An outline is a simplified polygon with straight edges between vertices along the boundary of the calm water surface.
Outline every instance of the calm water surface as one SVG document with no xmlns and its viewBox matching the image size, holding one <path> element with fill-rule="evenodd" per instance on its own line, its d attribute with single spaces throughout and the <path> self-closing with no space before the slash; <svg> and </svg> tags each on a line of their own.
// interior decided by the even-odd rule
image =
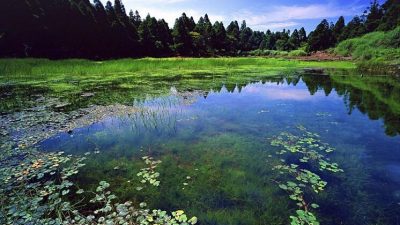
<svg viewBox="0 0 400 225">
<path fill-rule="evenodd" d="M 319 134 L 322 140 L 337 149 L 329 157 L 343 168 L 344 172 L 325 178 L 328 182 L 325 192 L 311 196 L 321 207 L 314 211 L 322 224 L 400 224 L 400 90 L 397 81 L 382 78 L 340 77 L 305 75 L 298 78 L 257 81 L 239 86 L 222 86 L 216 90 L 199 90 L 177 91 L 174 86 L 170 86 L 170 94 L 149 98 L 141 101 L 133 100 L 131 105 L 143 108 L 141 112 L 114 117 L 109 117 L 95 124 L 74 130 L 71 134 L 63 133 L 39 143 L 44 151 L 64 151 L 70 154 L 82 154 L 89 151 L 101 150 L 99 155 L 89 157 L 87 165 L 77 179 L 81 186 L 92 188 L 101 180 L 109 181 L 117 196 L 124 200 L 128 199 L 140 202 L 144 200 L 152 207 L 167 210 L 185 209 L 189 215 L 197 215 L 200 224 L 288 224 L 288 218 L 296 210 L 296 206 L 272 179 L 276 176 L 272 168 L 277 159 L 275 153 L 278 149 L 270 145 L 271 138 L 282 132 L 298 132 L 296 125 L 302 125 L 312 132 Z M 135 189 L 140 179 L 135 175 L 143 165 L 140 158 L 146 154 L 162 161 L 159 168 L 161 185 L 157 188 L 149 187 L 139 191 Z"/>
</svg>

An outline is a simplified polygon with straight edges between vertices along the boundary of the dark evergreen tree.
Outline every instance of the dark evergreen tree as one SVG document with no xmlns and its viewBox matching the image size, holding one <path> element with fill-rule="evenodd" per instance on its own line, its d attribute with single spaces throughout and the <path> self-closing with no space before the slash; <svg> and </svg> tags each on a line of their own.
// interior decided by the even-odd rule
<svg viewBox="0 0 400 225">
<path fill-rule="evenodd" d="M 335 42 L 341 41 L 342 34 L 345 27 L 345 21 L 343 16 L 340 16 L 338 20 L 334 26 L 332 31 L 333 33 L 334 39 L 335 37 Z"/>
<path fill-rule="evenodd" d="M 115 13 L 114 8 L 111 2 L 109 1 L 107 1 L 106 4 L 105 9 L 108 19 L 111 23 L 111 26 L 115 25 L 115 22 L 116 24 L 118 20 Z"/>
<path fill-rule="evenodd" d="M 366 16 L 365 26 L 366 32 L 371 32 L 375 31 L 378 27 L 380 23 L 383 16 L 383 14 L 382 10 L 377 1 L 378 0 L 374 0 L 371 4 L 369 8 L 369 12 Z M 400 10 L 398 13 L 400 14 Z"/>
<path fill-rule="evenodd" d="M 155 18 L 150 16 L 150 14 L 148 14 L 144 20 L 141 23 L 138 29 L 139 36 L 140 38 L 140 42 L 143 49 L 143 54 L 146 56 L 157 56 L 157 50 L 155 33 L 157 32 L 157 22 Z"/>
<path fill-rule="evenodd" d="M 251 37 L 253 34 L 253 32 L 251 28 L 247 27 L 246 23 L 247 22 L 243 20 L 241 26 L 240 31 L 239 42 L 240 46 L 240 50 L 245 51 L 249 51 L 251 50 L 251 46 L 249 41 Z"/>
<path fill-rule="evenodd" d="M 289 40 L 289 42 L 291 49 L 296 49 L 300 47 L 301 42 L 299 33 L 297 29 L 295 29 L 292 34 Z"/>
<path fill-rule="evenodd" d="M 273 33 L 269 30 L 268 29 L 264 38 L 265 44 L 265 48 L 269 50 L 275 50 L 276 48 L 276 38 L 274 33 Z"/>
<path fill-rule="evenodd" d="M 342 34 L 339 39 L 342 40 L 343 40 L 360 36 L 364 34 L 365 34 L 365 28 L 363 20 L 358 16 L 355 16 L 345 27 L 343 30 Z"/>
<path fill-rule="evenodd" d="M 193 17 L 190 17 L 190 18 L 187 24 L 187 28 L 190 32 L 194 31 L 194 29 L 196 25 L 196 24 Z"/>
<path fill-rule="evenodd" d="M 207 14 L 205 14 L 204 19 L 204 24 L 201 32 L 200 33 L 201 36 L 204 41 L 205 51 L 207 55 L 213 55 L 214 53 L 214 51 L 212 47 L 212 37 L 214 36 L 214 32 L 213 27 L 209 18 Z"/>
<path fill-rule="evenodd" d="M 158 51 L 157 56 L 167 56 L 172 54 L 172 49 L 169 47 L 173 44 L 173 40 L 172 35 L 167 22 L 163 19 L 162 19 L 158 21 L 157 34 L 156 38 L 157 40 L 157 47 Z"/>
<path fill-rule="evenodd" d="M 232 21 L 228 26 L 226 32 L 227 30 L 227 34 L 238 40 L 240 35 L 240 30 L 239 25 L 237 21 Z"/>
<path fill-rule="evenodd" d="M 264 38 L 264 33 L 259 31 L 253 31 L 250 37 L 248 43 L 249 41 L 249 46 L 250 50 L 254 50 L 258 49 L 260 45 Z"/>
<path fill-rule="evenodd" d="M 382 9 L 383 15 L 380 24 L 378 27 L 378 30 L 383 30 L 385 31 L 394 29 L 398 26 L 400 26 L 400 0 L 388 0 L 382 5 Z"/>
<path fill-rule="evenodd" d="M 114 11 L 116 15 L 117 18 L 122 22 L 126 22 L 127 17 L 124 5 L 122 4 L 121 0 L 115 0 L 114 3 Z"/>
<path fill-rule="evenodd" d="M 230 55 L 234 55 L 237 54 L 237 53 L 240 48 L 239 42 L 240 36 L 240 30 L 239 25 L 237 21 L 233 21 L 228 25 L 227 30 L 227 45 L 228 51 Z"/>
<path fill-rule="evenodd" d="M 309 37 L 308 42 L 308 51 L 312 52 L 314 51 L 323 50 L 333 46 L 334 44 L 334 39 L 331 28 L 327 20 L 323 19 L 320 23 Z"/>
<path fill-rule="evenodd" d="M 225 28 L 222 22 L 218 22 L 218 21 L 214 23 L 213 27 L 212 46 L 216 51 L 217 54 L 225 54 L 226 50 L 226 43 L 227 37 Z"/>
<path fill-rule="evenodd" d="M 131 10 L 129 14 L 129 18 L 132 24 L 136 26 L 134 27 L 138 28 L 140 25 L 142 21 L 141 17 L 138 11 L 136 10 L 134 14 L 132 10 Z"/>
<path fill-rule="evenodd" d="M 94 59 L 119 57 L 164 56 L 170 56 L 175 54 L 186 56 L 234 55 L 258 49 L 275 49 L 289 51 L 300 47 L 307 43 L 309 51 L 321 50 L 334 46 L 338 41 L 359 36 L 372 31 L 393 29 L 400 25 L 400 0 L 388 0 L 381 6 L 374 0 L 364 15 L 355 17 L 345 26 L 344 18 L 340 17 L 334 25 L 329 23 L 325 20 L 320 23 L 314 31 L 310 33 L 308 39 L 304 29 L 290 31 L 286 30 L 278 32 L 266 32 L 254 31 L 246 25 L 244 20 L 240 27 L 237 21 L 231 22 L 226 29 L 221 22 L 215 22 L 213 26 L 207 14 L 199 19 L 197 24 L 185 14 L 178 18 L 172 31 L 164 20 L 159 20 L 149 15 L 142 21 L 138 11 L 130 11 L 128 16 L 121 0 L 114 0 L 114 6 L 109 0 L 104 7 L 100 0 L 70 0 L 15 0 L 4 2 L 0 10 L 0 56 L 7 57 L 90 58 Z"/>
<path fill-rule="evenodd" d="M 187 17 L 185 13 L 183 13 L 181 17 L 177 19 L 176 20 L 173 30 L 172 34 L 174 42 L 174 49 L 178 55 L 185 56 L 192 56 L 193 54 L 193 41 L 191 36 L 187 27 L 187 21 L 188 21 Z"/>
<path fill-rule="evenodd" d="M 305 30 L 303 26 L 299 31 L 299 38 L 301 43 L 303 43 L 307 42 L 307 35 Z"/>
</svg>

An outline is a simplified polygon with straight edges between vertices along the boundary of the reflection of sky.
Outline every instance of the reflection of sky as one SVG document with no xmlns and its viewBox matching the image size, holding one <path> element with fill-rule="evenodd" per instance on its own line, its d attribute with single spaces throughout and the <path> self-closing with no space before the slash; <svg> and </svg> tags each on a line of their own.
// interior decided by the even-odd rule
<svg viewBox="0 0 400 225">
<path fill-rule="evenodd" d="M 367 172 L 372 168 L 377 169 L 376 180 L 372 173 L 365 184 L 378 186 L 379 196 L 392 202 L 400 200 L 400 150 L 395 146 L 400 146 L 400 137 L 389 139 L 384 133 L 382 121 L 372 121 L 358 110 L 349 115 L 343 100 L 334 90 L 327 97 L 322 89 L 311 95 L 305 83 L 300 81 L 296 86 L 276 83 L 255 83 L 242 87 L 240 93 L 237 87 L 232 94 L 224 86 L 220 92 L 211 91 L 205 99 L 202 94 L 194 92 L 186 94 L 172 90 L 170 95 L 147 100 L 137 105 L 147 109 L 139 113 L 108 118 L 89 126 L 74 130 L 71 136 L 65 133 L 41 143 L 41 149 L 49 151 L 64 151 L 69 154 L 93 151 L 98 148 L 108 159 L 117 161 L 123 157 L 130 159 L 135 154 L 142 154 L 139 149 L 156 149 L 156 153 L 165 151 L 181 161 L 187 155 L 194 165 L 200 162 L 196 159 L 203 149 L 210 150 L 237 148 L 245 149 L 249 146 L 254 147 L 258 154 L 272 150 L 266 140 L 282 131 L 292 132 L 296 125 L 302 124 L 310 131 L 320 134 L 322 140 L 336 148 L 339 154 L 339 163 Z M 253 151 L 240 151 L 236 156 L 238 161 L 216 161 L 212 158 L 206 160 L 212 165 L 222 165 L 221 169 L 235 169 L 239 162 L 250 168 L 254 161 L 249 161 L 245 154 L 253 154 Z M 348 180 L 359 174 L 345 168 Z M 185 104 L 184 97 L 190 96 L 190 104 Z M 229 90 L 233 90 L 233 85 L 227 85 Z M 360 164 L 365 162 L 365 168 Z M 238 142 L 232 142 L 233 138 Z M 99 167 L 104 165 L 99 163 Z"/>
<path fill-rule="evenodd" d="M 242 89 L 242 94 L 253 94 L 261 96 L 269 100 L 281 100 L 304 101 L 318 101 L 327 99 L 324 93 L 321 91 L 316 92 L 314 95 L 310 95 L 310 93 L 302 83 L 295 87 L 284 85 L 269 84 L 269 85 L 256 84 L 252 85 L 246 87 Z M 330 100 L 340 100 L 339 96 L 334 95 L 330 95 Z"/>
<path fill-rule="evenodd" d="M 281 86 L 269 87 L 268 88 L 257 86 L 251 86 L 253 87 L 246 88 L 242 91 L 249 93 L 260 95 L 266 97 L 267 99 L 274 100 L 287 100 L 304 101 L 308 101 L 316 97 L 321 97 L 320 94 L 314 95 L 316 96 L 311 96 L 307 90 L 301 89 L 289 89 Z"/>
<path fill-rule="evenodd" d="M 347 108 L 343 103 L 342 97 L 338 96 L 334 90 L 327 97 L 322 89 L 311 95 L 306 85 L 301 80 L 296 86 L 279 83 L 254 83 L 243 86 L 240 91 L 236 87 L 233 93 L 229 92 L 225 86 L 218 92 L 210 91 L 206 99 L 202 94 L 194 92 L 190 94 L 190 104 L 186 104 L 183 96 L 174 91 L 170 95 L 146 100 L 136 106 L 143 107 L 143 111 L 135 114 L 116 117 L 110 117 L 92 125 L 74 130 L 74 141 L 66 134 L 44 142 L 43 149 L 59 149 L 58 146 L 76 145 L 72 151 L 78 151 L 91 143 L 79 147 L 79 142 L 85 142 L 86 138 L 100 132 L 104 134 L 109 144 L 123 143 L 132 146 L 138 146 L 147 143 L 152 143 L 156 140 L 161 141 L 170 140 L 171 136 L 178 137 L 181 130 L 185 137 L 208 135 L 212 133 L 224 132 L 227 128 L 238 127 L 237 133 L 247 128 L 255 128 L 264 129 L 267 124 L 269 130 L 278 129 L 282 127 L 288 127 L 300 123 L 310 126 L 318 125 L 327 127 L 324 131 L 337 129 L 338 123 L 345 130 L 354 129 L 382 133 L 382 123 L 366 123 L 367 117 L 357 110 L 349 117 Z M 325 117 L 316 115 L 321 112 L 331 115 Z M 201 130 L 206 133 L 200 134 Z"/>
</svg>

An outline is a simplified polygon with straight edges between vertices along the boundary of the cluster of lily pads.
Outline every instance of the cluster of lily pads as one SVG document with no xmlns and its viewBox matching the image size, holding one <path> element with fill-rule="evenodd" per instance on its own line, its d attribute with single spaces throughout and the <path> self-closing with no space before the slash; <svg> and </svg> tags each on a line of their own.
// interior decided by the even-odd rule
<svg viewBox="0 0 400 225">
<path fill-rule="evenodd" d="M 101 181 L 94 192 L 86 191 L 80 188 L 72 181 L 73 176 L 77 174 L 80 168 L 84 166 L 85 157 L 78 157 L 61 153 L 48 153 L 40 152 L 33 148 L 20 148 L 7 144 L 2 144 L 1 147 L 5 154 L 0 154 L 0 224 L 94 224 L 98 225 L 119 224 L 135 224 L 146 225 L 155 224 L 178 225 L 186 225 L 198 223 L 196 217 L 189 218 L 182 209 L 171 213 L 160 210 L 151 210 L 146 208 L 146 203 L 141 203 L 137 208 L 129 201 L 122 203 L 116 201 L 117 197 L 108 190 L 110 185 L 105 181 Z M 147 157 L 148 163 L 153 169 L 159 162 Z M 84 200 L 90 196 L 90 201 Z"/>
<path fill-rule="evenodd" d="M 159 175 L 160 176 L 159 172 L 156 172 L 157 165 L 161 163 L 161 160 L 154 160 L 153 157 L 147 156 L 143 156 L 142 158 L 147 166 L 146 168 L 142 168 L 140 172 L 137 173 L 137 176 L 142 178 L 140 182 L 143 184 L 147 183 L 147 182 L 155 186 L 159 186 L 160 182 L 158 179 Z"/>
<path fill-rule="evenodd" d="M 327 155 L 335 150 L 334 148 L 319 140 L 319 135 L 308 131 L 302 126 L 297 126 L 301 133 L 300 135 L 295 135 L 287 132 L 283 132 L 276 136 L 271 141 L 271 145 L 281 147 L 276 153 L 278 155 L 287 156 L 287 158 L 282 158 L 279 164 L 274 166 L 272 169 L 278 171 L 278 180 L 276 180 L 280 188 L 288 193 L 290 199 L 296 202 L 298 208 L 295 215 L 290 216 L 291 221 L 291 225 L 320 225 L 315 215 L 311 210 L 319 208 L 318 204 L 311 202 L 311 193 L 319 193 L 324 190 L 327 184 L 317 173 L 317 171 L 325 171 L 333 173 L 340 172 L 344 172 L 337 163 L 331 162 Z"/>
</svg>

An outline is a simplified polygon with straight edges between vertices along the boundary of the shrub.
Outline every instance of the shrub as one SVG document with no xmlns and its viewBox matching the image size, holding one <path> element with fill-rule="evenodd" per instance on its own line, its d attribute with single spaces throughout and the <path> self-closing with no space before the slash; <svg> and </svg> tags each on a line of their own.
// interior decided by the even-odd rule
<svg viewBox="0 0 400 225">
<path fill-rule="evenodd" d="M 289 52 L 288 55 L 292 57 L 301 56 L 307 56 L 307 54 L 304 50 L 298 49 L 299 50 L 294 50 Z"/>
</svg>

